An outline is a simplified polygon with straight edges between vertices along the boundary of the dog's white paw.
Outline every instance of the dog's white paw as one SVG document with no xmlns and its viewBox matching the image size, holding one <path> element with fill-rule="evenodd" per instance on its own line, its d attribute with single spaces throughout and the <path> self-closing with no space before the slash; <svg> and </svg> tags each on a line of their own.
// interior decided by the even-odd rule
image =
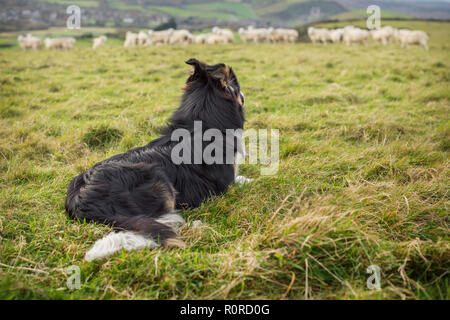
<svg viewBox="0 0 450 320">
<path fill-rule="evenodd" d="M 235 183 L 239 185 L 241 185 L 252 182 L 253 180 L 254 179 L 246 178 L 243 176 L 237 176 L 235 179 Z"/>
</svg>

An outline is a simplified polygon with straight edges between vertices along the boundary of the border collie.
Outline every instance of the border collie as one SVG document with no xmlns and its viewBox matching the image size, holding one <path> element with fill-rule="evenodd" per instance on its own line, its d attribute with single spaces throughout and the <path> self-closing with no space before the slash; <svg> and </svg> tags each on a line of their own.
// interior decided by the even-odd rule
<svg viewBox="0 0 450 320">
<path fill-rule="evenodd" d="M 179 142 L 172 139 L 172 133 L 178 129 L 185 129 L 193 138 L 195 121 L 201 121 L 203 131 L 215 128 L 224 134 L 227 129 L 243 129 L 244 119 L 243 105 L 244 99 L 237 77 L 231 68 L 223 63 L 208 65 L 195 59 L 191 59 L 185 62 L 192 66 L 193 70 L 187 80 L 179 108 L 172 114 L 167 125 L 162 131 L 162 136 L 142 147 L 138 147 L 100 162 L 74 178 L 68 187 L 65 208 L 71 218 L 95 222 L 112 226 L 116 231 L 97 241 L 84 258 L 89 261 L 106 256 L 123 249 L 128 250 L 169 245 L 171 241 L 177 237 L 177 228 L 184 224 L 184 219 L 177 213 L 179 209 L 199 207 L 205 199 L 222 194 L 233 181 L 241 184 L 250 180 L 237 175 L 237 163 L 220 163 L 206 164 L 203 160 L 198 164 L 186 163 L 176 164 L 172 161 L 171 154 L 174 147 Z M 241 151 L 239 138 L 233 148 L 224 148 L 236 158 Z M 192 152 L 191 158 L 195 158 L 195 152 L 202 152 L 206 145 L 202 143 L 202 149 Z M 223 152 L 224 159 L 227 152 Z"/>
</svg>

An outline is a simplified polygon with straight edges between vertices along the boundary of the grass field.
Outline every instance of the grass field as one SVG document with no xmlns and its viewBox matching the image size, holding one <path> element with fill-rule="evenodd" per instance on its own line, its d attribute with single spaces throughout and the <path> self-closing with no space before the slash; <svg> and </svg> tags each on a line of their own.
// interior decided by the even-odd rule
<svg viewBox="0 0 450 320">
<path fill-rule="evenodd" d="M 285 45 L 249 45 L 124 48 L 116 41 L 94 52 L 86 41 L 78 41 L 73 51 L 21 52 L 18 47 L 0 49 L 0 298 L 7 299 L 313 299 L 449 299 L 450 241 L 449 223 L 450 79 L 450 23 L 401 22 L 412 28 L 426 30 L 431 38 L 429 52 L 415 46 L 403 51 L 398 45 L 381 46 L 370 43 L 369 47 L 302 43 Z M 251 184 L 231 187 L 227 193 L 183 214 L 187 221 L 201 220 L 204 224 L 194 229 L 186 227 L 180 232 L 187 249 L 147 250 L 121 253 L 100 261 L 86 262 L 82 258 L 95 241 L 111 231 L 109 227 L 69 220 L 64 211 L 65 188 L 73 177 L 102 159 L 146 143 L 158 136 L 158 129 L 176 107 L 189 69 L 183 62 L 192 56 L 210 63 L 224 62 L 231 65 L 238 76 L 246 98 L 246 128 L 275 128 L 280 130 L 280 170 L 274 176 L 259 176 L 260 165 L 242 165 L 241 172 L 255 181 Z M 378 265 L 381 271 L 381 290 L 369 290 L 366 286 L 369 265 Z M 67 290 L 67 268 L 74 265 L 81 269 L 81 289 Z"/>
</svg>

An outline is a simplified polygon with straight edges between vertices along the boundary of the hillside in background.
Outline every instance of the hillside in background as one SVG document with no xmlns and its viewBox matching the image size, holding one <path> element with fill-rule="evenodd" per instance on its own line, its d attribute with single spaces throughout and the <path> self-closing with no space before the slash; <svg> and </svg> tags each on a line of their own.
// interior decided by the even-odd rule
<svg viewBox="0 0 450 320">
<path fill-rule="evenodd" d="M 141 28 L 151 28 L 169 23 L 173 18 L 178 26 L 193 29 L 200 29 L 213 25 L 223 25 L 238 26 L 250 24 L 264 26 L 300 26 L 316 21 L 328 19 L 354 19 L 364 17 L 367 6 L 375 3 L 380 6 L 385 17 L 394 18 L 450 19 L 450 3 L 441 1 L 410 1 L 350 0 L 232 0 L 217 1 L 203 0 L 44 0 L 0 0 L 0 29 L 4 31 L 32 29 L 41 29 L 56 26 L 64 26 L 68 16 L 66 10 L 69 5 L 78 5 L 82 10 L 82 26 Z"/>
<path fill-rule="evenodd" d="M 434 0 L 393 0 L 395 1 L 387 0 L 334 0 L 349 10 L 365 10 L 370 5 L 378 5 L 383 11 L 394 12 L 422 19 L 435 19 L 448 20 L 450 17 L 450 5 L 449 1 L 441 0 L 440 1 Z"/>
</svg>

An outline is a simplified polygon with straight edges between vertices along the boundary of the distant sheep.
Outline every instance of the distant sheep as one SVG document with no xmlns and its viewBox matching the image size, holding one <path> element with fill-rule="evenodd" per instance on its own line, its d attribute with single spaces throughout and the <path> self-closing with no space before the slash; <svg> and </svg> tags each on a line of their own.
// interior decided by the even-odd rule
<svg viewBox="0 0 450 320">
<path fill-rule="evenodd" d="M 229 29 L 224 28 L 220 28 L 216 26 L 212 28 L 212 33 L 218 35 L 222 36 L 222 39 L 226 39 L 226 43 L 233 43 L 234 41 L 234 37 L 233 32 Z"/>
<path fill-rule="evenodd" d="M 206 40 L 206 44 L 227 44 L 231 41 L 229 37 L 225 35 L 213 34 L 209 34 Z"/>
<path fill-rule="evenodd" d="M 206 41 L 210 34 L 201 34 L 199 35 L 195 35 L 193 41 L 196 44 L 206 44 Z"/>
<path fill-rule="evenodd" d="M 276 43 L 282 42 L 287 43 L 293 43 L 297 41 L 298 37 L 298 33 L 296 30 L 292 29 L 276 28 L 278 29 L 269 29 L 271 42 Z"/>
<path fill-rule="evenodd" d="M 272 36 L 273 28 L 254 28 L 253 26 L 249 26 L 247 29 L 241 28 L 240 28 L 238 32 L 239 32 L 241 39 L 244 43 L 251 42 L 255 43 L 272 42 L 273 40 Z"/>
<path fill-rule="evenodd" d="M 101 37 L 94 38 L 93 41 L 93 49 L 95 49 L 99 48 L 104 45 L 107 40 L 107 37 L 105 36 L 99 36 Z"/>
<path fill-rule="evenodd" d="M 339 43 L 341 42 L 343 38 L 344 30 L 343 28 L 337 28 L 339 29 L 330 30 L 329 32 L 330 36 L 330 40 L 334 43 Z"/>
<path fill-rule="evenodd" d="M 258 42 L 257 33 L 252 30 L 241 28 L 239 28 L 238 32 L 243 43 L 253 42 L 256 43 Z"/>
<path fill-rule="evenodd" d="M 320 42 L 326 44 L 328 40 L 331 40 L 330 31 L 327 29 L 323 28 L 319 28 L 309 27 L 307 31 L 308 33 L 308 35 L 313 44 Z"/>
<path fill-rule="evenodd" d="M 271 34 L 273 30 L 273 28 L 252 28 L 253 32 L 256 33 L 256 38 L 258 43 L 270 42 L 271 40 Z"/>
<path fill-rule="evenodd" d="M 24 50 L 30 49 L 35 51 L 40 49 L 42 47 L 42 43 L 40 39 L 31 35 L 32 34 L 28 34 L 25 36 L 19 35 L 18 38 L 19 46 Z"/>
<path fill-rule="evenodd" d="M 225 44 L 229 43 L 230 40 L 228 36 L 211 33 L 209 34 L 202 34 L 194 36 L 194 43 L 199 44 Z"/>
<path fill-rule="evenodd" d="M 173 45 L 178 44 L 184 45 L 192 43 L 194 39 L 194 37 L 188 30 L 182 29 L 180 30 L 173 30 L 169 37 L 169 44 Z"/>
<path fill-rule="evenodd" d="M 175 29 L 171 28 L 170 29 L 159 31 L 155 31 L 151 30 L 148 32 L 150 40 L 151 40 L 152 44 L 158 45 L 165 44 L 169 44 L 170 37 L 174 30 Z"/>
<path fill-rule="evenodd" d="M 395 37 L 399 42 L 402 48 L 406 47 L 412 44 L 415 44 L 423 46 L 427 51 L 429 49 L 427 44 L 428 40 L 429 39 L 427 34 L 423 31 L 419 30 L 415 30 L 413 31 L 404 29 L 396 30 Z"/>
<path fill-rule="evenodd" d="M 72 49 L 76 41 L 76 39 L 71 37 L 68 37 L 64 38 L 56 38 L 50 39 L 52 38 L 46 38 L 44 41 L 45 47 L 48 49 L 58 49 L 65 50 Z"/>
<path fill-rule="evenodd" d="M 68 38 L 63 38 L 64 40 L 64 49 L 72 49 L 75 43 L 76 43 L 76 39 L 72 37 Z"/>
<path fill-rule="evenodd" d="M 288 36 L 288 41 L 291 43 L 293 43 L 297 41 L 299 36 L 299 34 L 297 30 L 293 29 L 285 29 L 285 31 Z"/>
<path fill-rule="evenodd" d="M 388 45 L 386 44 L 390 41 L 394 34 L 394 30 L 393 28 L 389 26 L 386 26 L 382 28 L 377 30 L 371 30 L 370 33 L 372 37 L 373 40 L 377 42 L 381 42 L 384 45 Z"/>
<path fill-rule="evenodd" d="M 355 43 L 358 44 L 360 43 L 366 45 L 364 46 L 368 46 L 369 36 L 369 31 L 365 30 L 351 26 L 348 26 L 344 28 L 343 41 L 348 45 Z"/>
<path fill-rule="evenodd" d="M 135 47 L 138 43 L 138 34 L 130 31 L 129 30 L 126 34 L 124 45 L 124 47 Z"/>
<path fill-rule="evenodd" d="M 152 44 L 151 40 L 148 34 L 149 33 L 143 32 L 145 31 L 141 31 L 138 33 L 137 40 L 137 44 L 140 46 L 147 46 Z"/>
</svg>

